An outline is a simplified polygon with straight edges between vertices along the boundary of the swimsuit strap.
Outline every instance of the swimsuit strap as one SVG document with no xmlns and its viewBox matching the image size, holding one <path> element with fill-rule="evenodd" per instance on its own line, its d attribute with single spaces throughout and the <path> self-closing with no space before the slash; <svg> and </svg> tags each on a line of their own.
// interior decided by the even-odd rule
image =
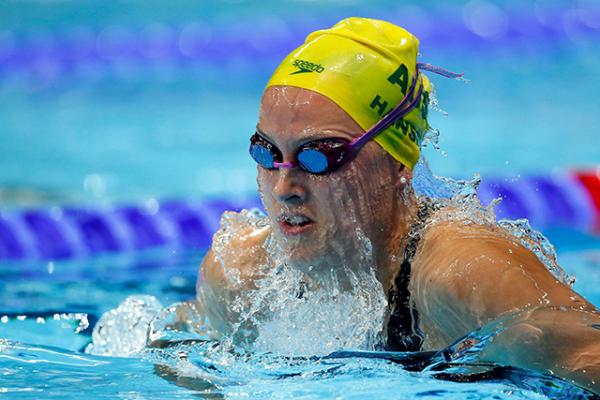
<svg viewBox="0 0 600 400">
<path fill-rule="evenodd" d="M 410 300 L 410 295 L 409 286 L 411 270 L 411 261 L 415 254 L 421 237 L 421 232 L 424 225 L 433 208 L 430 202 L 424 200 L 420 202 L 415 223 L 411 226 L 408 236 L 408 242 L 405 248 L 404 254 L 404 258 L 401 264 L 400 269 L 395 279 L 394 284 L 389 293 L 388 303 L 390 308 L 390 315 L 388 325 L 388 335 L 387 342 L 385 346 L 386 350 L 395 351 L 419 351 L 422 345 L 424 336 L 418 325 L 418 314 L 416 309 Z"/>
</svg>

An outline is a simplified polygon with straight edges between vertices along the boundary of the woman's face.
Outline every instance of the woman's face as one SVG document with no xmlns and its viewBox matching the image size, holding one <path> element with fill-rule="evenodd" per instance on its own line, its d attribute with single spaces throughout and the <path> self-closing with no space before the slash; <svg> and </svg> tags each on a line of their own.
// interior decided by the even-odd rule
<svg viewBox="0 0 600 400">
<path fill-rule="evenodd" d="M 392 232 L 396 213 L 405 211 L 401 204 L 402 188 L 405 184 L 401 177 L 410 178 L 410 173 L 372 140 L 362 148 L 355 159 L 331 174 L 316 176 L 297 168 L 268 170 L 258 166 L 258 184 L 264 206 L 269 217 L 277 244 L 289 263 L 304 270 L 330 268 L 344 264 L 348 266 L 367 261 L 355 258 L 364 256 L 370 246 L 385 246 L 386 240 Z M 284 162 L 295 161 L 296 150 L 301 144 L 314 139 L 333 137 L 351 140 L 365 133 L 350 116 L 329 99 L 315 92 L 295 87 L 274 86 L 268 88 L 263 95 L 259 116 L 258 128 L 282 153 Z"/>
</svg>

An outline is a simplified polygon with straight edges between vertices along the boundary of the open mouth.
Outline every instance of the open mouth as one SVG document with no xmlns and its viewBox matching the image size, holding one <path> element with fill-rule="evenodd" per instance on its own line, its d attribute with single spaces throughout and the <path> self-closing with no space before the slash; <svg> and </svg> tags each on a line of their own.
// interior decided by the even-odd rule
<svg viewBox="0 0 600 400">
<path fill-rule="evenodd" d="M 315 223 L 308 217 L 304 215 L 300 214 L 281 214 L 278 219 L 281 230 L 286 234 L 294 235 L 302 233 L 306 231 L 310 227 Z"/>
</svg>

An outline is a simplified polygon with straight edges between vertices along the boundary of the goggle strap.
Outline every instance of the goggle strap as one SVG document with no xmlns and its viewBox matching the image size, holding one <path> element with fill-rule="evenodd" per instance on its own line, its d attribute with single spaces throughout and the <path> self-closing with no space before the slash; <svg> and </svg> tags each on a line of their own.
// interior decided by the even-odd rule
<svg viewBox="0 0 600 400">
<path fill-rule="evenodd" d="M 412 110 L 419 101 L 424 87 L 421 84 L 416 97 L 411 102 L 410 99 L 415 89 L 419 74 L 417 73 L 413 79 L 409 92 L 399 104 L 366 132 L 361 136 L 350 143 L 350 145 L 354 151 L 358 150 L 365 143 L 388 127 L 397 120 L 405 115 Z M 406 103 L 410 101 L 408 105 Z"/>
<path fill-rule="evenodd" d="M 398 107 L 388 114 L 389 117 L 382 120 L 380 126 L 374 127 L 377 129 L 373 129 L 373 132 L 369 134 L 369 139 L 381 132 L 387 128 L 395 122 L 410 112 L 419 102 L 422 95 L 423 90 L 423 86 L 421 85 L 415 97 L 406 107 L 402 108 Z"/>
<path fill-rule="evenodd" d="M 456 73 L 427 63 L 423 63 L 419 62 L 417 65 L 417 69 L 421 70 L 425 70 L 448 78 L 455 79 L 463 78 L 465 73 Z"/>
<path fill-rule="evenodd" d="M 456 73 L 431 64 L 418 62 L 416 65 L 417 69 L 417 73 L 413 79 L 409 92 L 405 98 L 389 113 L 380 120 L 377 124 L 372 127 L 360 137 L 351 142 L 350 144 L 355 151 L 359 149 L 366 142 L 391 125 L 393 122 L 407 114 L 416 104 L 422 94 L 423 88 L 424 87 L 420 86 L 417 96 L 407 107 L 404 107 L 414 92 L 414 89 L 419 70 L 425 70 L 452 79 L 464 79 L 464 73 Z"/>
</svg>

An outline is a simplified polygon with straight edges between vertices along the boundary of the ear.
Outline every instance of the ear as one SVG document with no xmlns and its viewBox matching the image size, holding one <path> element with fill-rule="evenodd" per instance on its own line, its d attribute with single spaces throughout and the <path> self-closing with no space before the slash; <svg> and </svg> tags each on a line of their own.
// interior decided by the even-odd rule
<svg viewBox="0 0 600 400">
<path fill-rule="evenodd" d="M 407 186 L 411 185 L 411 181 L 413 176 L 413 172 L 403 164 L 399 163 L 398 166 L 398 172 L 397 176 L 396 187 L 399 189 L 403 189 Z"/>
</svg>

